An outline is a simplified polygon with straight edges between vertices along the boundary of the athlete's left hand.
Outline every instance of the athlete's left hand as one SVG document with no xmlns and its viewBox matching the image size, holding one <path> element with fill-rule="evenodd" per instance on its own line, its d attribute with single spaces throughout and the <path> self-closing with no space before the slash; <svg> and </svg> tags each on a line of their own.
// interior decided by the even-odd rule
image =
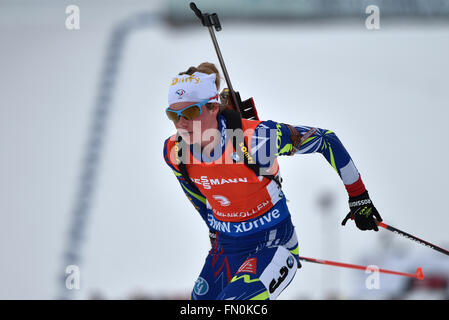
<svg viewBox="0 0 449 320">
<path fill-rule="evenodd" d="M 376 221 L 381 222 L 382 218 L 377 210 L 374 206 L 368 194 L 368 191 L 365 191 L 364 193 L 356 197 L 349 197 L 349 203 L 350 211 L 343 221 L 342 220 L 342 225 L 345 225 L 348 219 L 354 219 L 357 227 L 361 230 L 373 230 L 378 231 L 378 227 Z"/>
</svg>

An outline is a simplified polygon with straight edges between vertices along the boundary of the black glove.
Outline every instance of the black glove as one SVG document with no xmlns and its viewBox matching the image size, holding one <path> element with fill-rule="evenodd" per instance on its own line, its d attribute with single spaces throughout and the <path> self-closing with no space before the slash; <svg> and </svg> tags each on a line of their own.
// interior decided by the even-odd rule
<svg viewBox="0 0 449 320">
<path fill-rule="evenodd" d="M 361 230 L 373 230 L 378 231 L 378 227 L 376 222 L 374 218 L 381 223 L 382 219 L 376 208 L 374 206 L 370 198 L 369 199 L 368 191 L 365 191 L 364 193 L 356 197 L 349 197 L 349 203 L 350 211 L 342 222 L 344 226 L 349 218 L 354 219 L 357 227 Z"/>
</svg>

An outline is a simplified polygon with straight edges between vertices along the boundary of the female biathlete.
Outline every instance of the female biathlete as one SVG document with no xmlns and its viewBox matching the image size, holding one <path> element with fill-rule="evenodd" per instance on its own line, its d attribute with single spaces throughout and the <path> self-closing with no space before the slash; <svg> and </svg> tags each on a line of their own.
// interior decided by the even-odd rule
<svg viewBox="0 0 449 320">
<path fill-rule="evenodd" d="M 209 228 L 212 246 L 207 256 L 202 270 L 194 285 L 191 295 L 191 299 L 247 299 L 254 300 L 276 299 L 292 280 L 300 263 L 297 237 L 282 188 L 277 156 L 320 152 L 339 175 L 348 193 L 350 211 L 343 221 L 343 225 L 352 217 L 360 230 L 378 230 L 376 222 L 382 220 L 371 200 L 357 169 L 343 145 L 334 132 L 324 129 L 280 123 L 273 121 L 264 121 L 241 119 L 225 107 L 226 103 L 219 95 L 220 79 L 219 72 L 212 63 L 203 63 L 196 67 L 192 67 L 173 78 L 169 86 L 167 115 L 178 131 L 164 142 L 164 159 L 173 171 L 185 193 Z"/>
</svg>

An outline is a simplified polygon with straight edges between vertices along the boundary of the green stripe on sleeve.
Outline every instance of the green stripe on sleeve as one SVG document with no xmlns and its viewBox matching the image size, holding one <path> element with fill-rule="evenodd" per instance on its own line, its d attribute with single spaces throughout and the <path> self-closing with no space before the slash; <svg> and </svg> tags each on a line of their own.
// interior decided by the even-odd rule
<svg viewBox="0 0 449 320">
<path fill-rule="evenodd" d="M 181 184 L 184 190 L 193 197 L 200 201 L 205 205 L 206 205 L 206 198 L 195 193 L 194 193 L 187 188 L 182 184 Z"/>
</svg>

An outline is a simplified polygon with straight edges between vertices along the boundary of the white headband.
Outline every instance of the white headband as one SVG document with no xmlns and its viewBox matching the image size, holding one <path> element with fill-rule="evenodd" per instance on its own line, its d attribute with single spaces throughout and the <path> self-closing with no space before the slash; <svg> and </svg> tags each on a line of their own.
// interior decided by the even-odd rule
<svg viewBox="0 0 449 320">
<path fill-rule="evenodd" d="M 213 97 L 218 96 L 218 92 L 215 81 L 216 79 L 216 74 L 207 74 L 199 72 L 196 72 L 191 75 L 180 75 L 172 79 L 169 89 L 168 96 L 168 105 L 179 102 L 200 102 Z M 218 102 L 218 97 L 209 101 L 211 102 Z"/>
</svg>

